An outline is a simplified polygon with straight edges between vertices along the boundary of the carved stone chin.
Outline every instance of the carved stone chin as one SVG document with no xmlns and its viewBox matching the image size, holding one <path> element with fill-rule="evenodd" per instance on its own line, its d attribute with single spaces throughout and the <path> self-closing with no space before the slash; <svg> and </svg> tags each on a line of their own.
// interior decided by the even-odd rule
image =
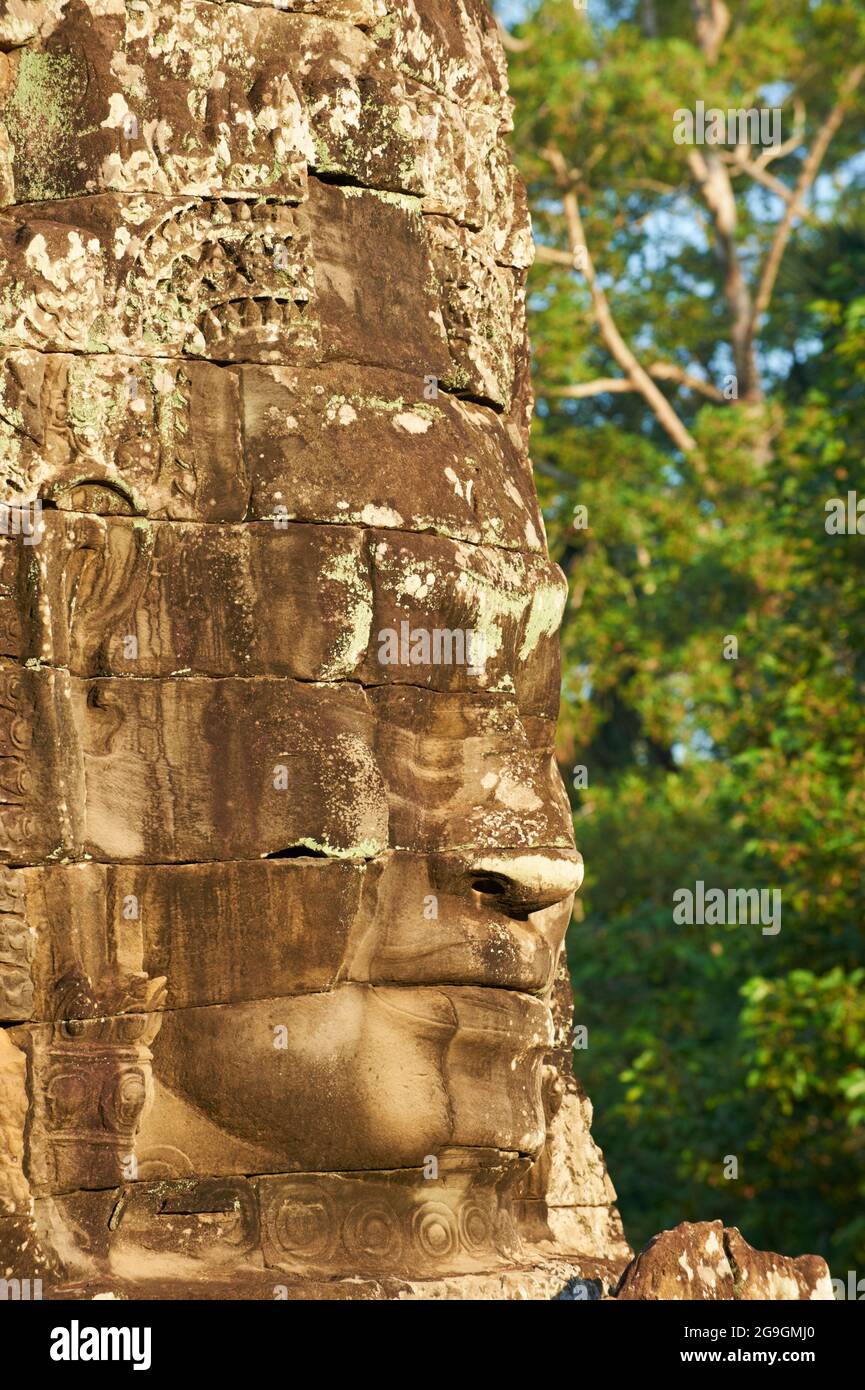
<svg viewBox="0 0 865 1390">
<path fill-rule="evenodd" d="M 589 1136 L 590 1106 L 571 1071 L 571 999 L 562 945 L 583 872 L 552 747 L 559 695 L 557 634 L 568 588 L 548 554 L 527 451 L 531 401 L 524 312 L 531 239 L 524 191 L 505 150 L 510 111 L 498 32 L 482 0 L 287 0 L 284 4 L 165 0 L 107 7 L 99 0 L 23 1 L 0 12 L 0 993 L 0 1266 L 47 1289 L 211 1297 L 551 1297 L 572 1277 L 614 1284 L 629 1256 L 601 1155 Z"/>
</svg>

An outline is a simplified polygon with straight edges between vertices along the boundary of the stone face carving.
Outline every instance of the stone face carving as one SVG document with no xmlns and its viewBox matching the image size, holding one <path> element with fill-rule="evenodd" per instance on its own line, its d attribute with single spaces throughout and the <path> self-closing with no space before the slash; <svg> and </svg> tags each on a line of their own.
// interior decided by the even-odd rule
<svg viewBox="0 0 865 1390">
<path fill-rule="evenodd" d="M 564 576 L 549 561 L 527 453 L 531 400 L 524 313 L 531 238 L 524 191 L 505 151 L 510 112 L 499 34 L 481 0 L 0 0 L 0 1271 L 11 1283 L 39 1280 L 45 1297 L 566 1298 L 610 1296 L 630 1257 L 602 1156 L 590 1137 L 591 1106 L 571 1068 L 571 994 L 561 948 L 582 870 L 553 753 Z M 830 1297 L 824 1262 L 762 1254 L 717 1222 L 663 1233 L 626 1269 L 619 1299 Z"/>
<path fill-rule="evenodd" d="M 553 752 L 564 578 L 548 559 L 526 446 L 530 409 L 523 289 L 532 249 L 524 193 L 505 152 L 509 107 L 497 30 L 482 0 L 289 0 L 285 3 L 21 1 L 0 6 L 0 1018 L 0 1266 L 63 1290 L 238 1297 L 550 1297 L 574 1278 L 611 1288 L 629 1256 L 582 1090 L 570 1071 L 570 995 L 561 949 L 581 868 Z"/>
</svg>

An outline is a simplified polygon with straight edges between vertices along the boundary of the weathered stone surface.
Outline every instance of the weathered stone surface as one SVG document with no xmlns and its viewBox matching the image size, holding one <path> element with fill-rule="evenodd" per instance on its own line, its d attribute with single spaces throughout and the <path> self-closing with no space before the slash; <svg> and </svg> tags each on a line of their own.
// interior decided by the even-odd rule
<svg viewBox="0 0 865 1390">
<path fill-rule="evenodd" d="M 324 851 L 365 858 L 387 846 L 387 796 L 372 748 L 372 719 L 365 694 L 355 687 L 327 687 L 278 681 L 206 680 L 141 681 L 123 678 L 82 682 L 62 671 L 24 669 L 6 679 L 12 739 L 33 744 L 35 730 L 46 730 L 26 765 L 8 756 L 3 764 L 6 779 L 18 776 L 14 803 L 4 807 L 2 855 L 13 863 L 78 857 L 159 862 L 258 857 L 306 843 Z M 154 766 L 162 764 L 164 776 L 153 778 Z M 234 730 L 231 747 L 226 746 L 226 730 Z"/>
<path fill-rule="evenodd" d="M 218 362 L 304 364 L 333 360 L 393 368 L 507 410 L 511 407 L 517 360 L 525 338 L 523 272 L 499 266 L 477 235 L 439 218 L 424 218 L 419 200 L 355 187 L 337 187 L 314 180 L 301 207 L 249 197 L 167 198 L 145 194 L 130 199 L 113 194 L 21 205 L 0 218 L 0 349 L 201 358 Z M 395 295 L 391 265 L 377 254 L 384 243 L 405 273 Z"/>
<path fill-rule="evenodd" d="M 165 524 L 118 516 L 52 511 L 43 514 L 41 542 L 29 553 L 16 537 L 0 537 L 0 655 L 67 669 L 75 676 L 272 675 L 319 681 L 355 679 L 368 686 L 391 683 L 425 685 L 435 689 L 489 691 L 514 695 L 522 711 L 555 717 L 558 706 L 558 656 L 556 635 L 567 589 L 561 572 L 542 557 L 420 535 L 410 544 L 404 536 L 355 528 L 261 523 L 234 525 Z M 308 623 L 310 609 L 317 608 L 319 621 Z"/>
<path fill-rule="evenodd" d="M 106 1011 L 130 978 L 164 978 L 164 1007 L 174 1009 L 326 991 L 341 981 L 381 984 L 492 985 L 541 995 L 550 987 L 582 869 L 575 851 L 421 854 L 389 853 L 369 863 L 307 858 L 185 865 L 154 865 L 78 863 L 4 871 L 0 948 L 0 1022 L 84 1018 Z"/>
<path fill-rule="evenodd" d="M 7 204 L 60 200 L 99 192 L 200 195 L 256 193 L 301 202 L 307 193 L 307 169 L 380 191 L 417 195 L 425 211 L 440 213 L 483 231 L 496 255 L 526 265 L 531 254 L 524 207 L 499 131 L 505 107 L 493 93 L 484 50 L 492 51 L 488 33 L 463 31 L 480 80 L 467 84 L 468 63 L 442 68 L 452 55 L 435 51 L 441 20 L 424 23 L 413 6 L 414 43 L 397 31 L 393 5 L 376 17 L 370 5 L 220 5 L 189 0 L 180 8 L 146 2 L 133 10 L 89 1 L 61 9 L 5 58 L 0 96 L 0 186 Z"/>
<path fill-rule="evenodd" d="M 89 0 L 4 0 L 0 5 L 0 971 L 0 1262 L 10 1278 L 44 1277 L 43 1297 L 548 1298 L 579 1278 L 609 1291 L 628 1255 L 583 1096 L 570 1072 L 570 997 L 561 946 L 582 872 L 553 750 L 564 577 L 549 561 L 527 453 L 531 399 L 523 297 L 531 246 L 525 195 L 502 140 L 511 118 L 496 24 L 482 0 L 289 0 L 279 4 Z"/>
<path fill-rule="evenodd" d="M 36 1222 L 62 1232 L 67 1256 L 65 1279 L 46 1281 L 45 1297 L 82 1298 L 102 1292 L 116 1296 L 287 1299 L 550 1299 L 583 1278 L 597 1291 L 608 1288 L 609 1273 L 591 1261 L 541 1260 L 521 1242 L 508 1200 L 508 1174 L 495 1152 L 477 1154 L 470 1164 L 456 1150 L 444 1153 L 434 1196 L 422 1170 L 402 1169 L 378 1173 L 308 1174 L 259 1178 L 179 1179 L 166 1176 L 99 1192 L 82 1192 L 35 1199 Z M 436 1278 L 443 1259 L 463 1272 Z M 144 1264 L 154 1272 L 145 1285 L 136 1276 Z"/>
<path fill-rule="evenodd" d="M 548 850 L 438 853 L 428 856 L 399 853 L 389 855 L 380 870 L 371 864 L 365 872 L 361 911 L 352 942 L 352 956 L 343 974 L 348 978 L 375 982 L 476 985 L 485 984 L 545 996 L 552 984 L 571 910 L 572 896 L 582 881 L 582 862 L 569 848 Z"/>
<path fill-rule="evenodd" d="M 828 1269 L 824 1261 L 813 1255 L 792 1259 L 752 1249 L 736 1229 L 725 1229 L 720 1221 L 693 1224 L 685 1222 L 654 1237 L 626 1269 L 615 1297 L 625 1300 L 691 1300 L 710 1301 L 740 1299 L 798 1300 L 802 1299 L 832 1300 L 833 1292 Z"/>
<path fill-rule="evenodd" d="M 423 366 L 422 375 L 337 364 L 325 371 L 246 367 L 242 372 L 244 431 L 253 480 L 251 504 L 252 516 L 351 523 L 416 532 L 432 531 L 462 540 L 522 550 L 542 550 L 544 532 L 518 427 L 486 409 L 439 391 L 434 399 L 425 399 L 425 376 L 435 380 L 435 368 Z M 376 459 L 375 477 L 370 481 L 363 460 Z"/>
<path fill-rule="evenodd" d="M 82 681 L 61 669 L 25 668 L 0 670 L 0 714 L 6 714 L 7 743 L 1 769 L 8 796 L 1 821 L 0 856 L 12 864 L 80 858 L 157 863 L 262 858 L 304 848 L 328 856 L 368 859 L 391 847 L 431 853 L 468 846 L 486 851 L 569 846 L 572 842 L 568 804 L 554 762 L 552 721 L 532 716 L 521 719 L 516 705 L 500 697 L 454 695 L 396 685 L 375 687 L 255 678 L 146 680 L 120 676 Z M 420 804 L 413 793 L 419 782 L 426 789 Z"/>
<path fill-rule="evenodd" d="M 10 203 L 60 199 L 101 191 L 207 193 L 224 189 L 302 196 L 307 166 L 314 154 L 309 124 L 284 62 L 285 51 L 297 54 L 295 24 L 272 12 L 191 3 L 177 9 L 147 2 L 133 9 L 92 3 L 65 7 L 47 35 L 10 53 L 3 118 L 8 140 L 7 183 Z"/>
<path fill-rule="evenodd" d="M 14 864 L 43 861 L 63 856 L 66 847 L 80 846 L 82 830 L 81 815 L 84 798 L 84 766 L 73 732 L 68 699 L 68 679 L 63 672 L 41 671 L 5 664 L 0 669 L 0 861 Z M 5 896 L 15 898 L 17 894 L 13 879 L 9 881 Z"/>
<path fill-rule="evenodd" d="M 37 941 L 37 932 L 25 914 L 24 882 L 19 872 L 5 869 L 0 870 L 0 1022 L 29 1019 L 38 1008 L 35 995 L 40 974 L 39 966 L 35 964 Z M 7 1097 L 6 1106 L 10 1113 L 15 1112 L 12 1102 Z M 14 1068 L 7 1075 L 7 1081 L 15 1075 Z M 22 1135 L 24 1126 L 19 1126 Z M 11 1060 L 7 1055 L 7 1066 Z"/>
<path fill-rule="evenodd" d="M 734 1277 L 734 1296 L 740 1300 L 832 1300 L 834 1296 L 829 1270 L 825 1261 L 814 1255 L 808 1255 L 792 1258 L 754 1249 L 744 1240 L 737 1228 L 726 1228 L 725 1233 L 725 1246 Z"/>
<path fill-rule="evenodd" d="M 296 527 L 278 531 L 270 524 L 203 526 L 57 511 L 44 513 L 44 539 L 30 557 L 11 537 L 0 542 L 19 563 L 17 578 L 17 629 L 27 631 L 27 643 L 3 654 L 64 667 L 77 676 L 269 675 L 321 681 L 346 679 L 354 675 L 368 646 L 373 615 L 372 586 L 365 535 L 352 527 Z M 319 621 L 307 621 L 313 608 L 318 608 Z"/>
<path fill-rule="evenodd" d="M 29 993 L 7 986 L 0 1018 L 43 1021 L 91 1015 L 105 1009 L 129 977 L 165 978 L 164 1008 L 223 1003 L 331 988 L 348 957 L 349 934 L 358 911 L 363 869 L 345 862 L 258 860 L 206 865 L 106 865 L 92 862 L 16 871 L 21 898 L 20 933 L 31 954 L 25 965 L 0 966 L 0 982 L 14 969 L 29 980 Z"/>
<path fill-rule="evenodd" d="M 267 1176 L 256 1181 L 262 1214 L 262 1244 L 265 1263 L 289 1274 L 305 1273 L 320 1277 L 348 1277 L 361 1265 L 378 1278 L 401 1272 L 418 1279 L 434 1277 L 446 1258 L 455 1275 L 513 1264 L 521 1255 L 520 1241 L 503 1187 L 510 1172 L 490 1154 L 487 1167 L 465 1163 L 458 1154 L 452 1165 L 443 1155 L 439 1178 L 427 1196 L 423 1170 L 407 1168 L 388 1173 L 280 1179 Z"/>
<path fill-rule="evenodd" d="M 516 707 L 493 697 L 471 701 L 462 697 L 385 685 L 369 692 L 377 718 L 377 752 L 387 779 L 391 834 L 393 846 L 430 852 L 469 845 L 486 850 L 567 846 L 572 843 L 570 811 L 553 754 L 554 727 L 550 721 L 534 717 L 518 718 Z M 425 787 L 425 802 L 417 804 L 416 787 Z"/>
<path fill-rule="evenodd" d="M 4 1280 L 4 1300 L 9 1301 L 29 1301 L 50 1297 L 51 1290 L 60 1287 L 66 1272 L 51 1245 L 45 1246 L 31 1214 L 7 1217 L 0 1214 L 0 1279 Z"/>
<path fill-rule="evenodd" d="M 0 357 L 0 447 L 3 462 L 0 497 L 9 506 L 21 498 L 40 497 L 62 509 L 104 515 L 125 514 L 202 521 L 241 521 L 245 516 L 249 491 L 248 461 L 243 448 L 239 382 L 235 375 L 214 364 L 165 358 L 12 351 Z"/>
<path fill-rule="evenodd" d="M 431 532 L 478 544 L 542 552 L 544 534 L 519 424 L 442 392 L 429 401 L 423 375 L 338 364 L 322 369 L 243 368 L 236 371 L 207 363 L 161 358 L 10 351 L 0 358 L 0 443 L 5 471 L 0 481 L 0 498 L 13 505 L 19 497 L 41 497 L 64 510 L 213 522 L 264 518 L 282 526 L 296 520 Z M 368 458 L 376 458 L 375 476 L 369 477 Z"/>
<path fill-rule="evenodd" d="M 663 1232 L 653 1238 L 638 1254 L 625 1272 L 616 1296 L 620 1299 L 662 1300 L 695 1299 L 713 1301 L 734 1298 L 733 1276 L 724 1245 L 724 1228 L 720 1221 L 695 1224 L 684 1222 L 672 1230 Z"/>
<path fill-rule="evenodd" d="M 590 1134 L 591 1106 L 574 1077 L 562 1074 L 561 1068 L 547 1064 L 542 1075 L 548 1123 L 545 1147 L 521 1185 L 518 1209 L 521 1230 L 530 1237 L 538 1250 L 570 1252 L 582 1257 L 595 1256 L 607 1273 L 615 1261 L 626 1262 L 631 1254 L 615 1204 L 616 1194 L 605 1168 L 603 1156 Z"/>
<path fill-rule="evenodd" d="M 5 1032 L 0 1032 L 0 1155 L 0 1220 L 19 1214 L 29 1214 L 29 1186 L 24 1171 L 24 1128 L 28 1106 L 26 1083 L 26 1060 Z"/>
<path fill-rule="evenodd" d="M 256 199 L 219 197 L 192 199 L 98 194 L 92 197 L 19 205 L 0 220 L 0 347 L 62 352 L 203 357 L 213 361 L 313 361 L 321 354 L 321 326 L 314 301 L 313 253 L 308 208 Z"/>
<path fill-rule="evenodd" d="M 444 321 L 453 364 L 445 384 L 472 397 L 508 409 L 511 404 L 517 358 L 524 336 L 525 274 L 495 264 L 477 235 L 444 219 L 430 218 L 428 222 L 434 266 L 441 288 Z"/>
<path fill-rule="evenodd" d="M 13 1041 L 26 1052 L 38 1095 L 30 1115 L 31 1185 L 36 1194 L 104 1187 L 123 1179 L 153 1176 L 148 1165 L 173 1150 L 173 1176 L 368 1170 L 389 1167 L 421 1167 L 444 1147 L 467 1149 L 501 1148 L 512 1157 L 537 1154 L 546 1134 L 537 1070 L 550 1037 L 549 1014 L 542 1001 L 513 990 L 442 987 L 437 989 L 346 984 L 330 992 L 222 1006 L 121 1014 L 49 1024 L 25 1024 L 10 1031 Z"/>
</svg>

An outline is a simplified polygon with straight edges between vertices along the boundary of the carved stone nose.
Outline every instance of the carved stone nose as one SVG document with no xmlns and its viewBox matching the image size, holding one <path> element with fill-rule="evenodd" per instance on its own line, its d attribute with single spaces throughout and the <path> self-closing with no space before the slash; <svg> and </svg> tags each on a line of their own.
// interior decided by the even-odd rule
<svg viewBox="0 0 865 1390">
<path fill-rule="evenodd" d="M 527 915 L 563 902 L 579 889 L 583 879 L 583 860 L 577 851 L 538 850 L 531 852 L 511 855 L 489 854 L 473 859 L 469 871 L 470 886 L 475 892 L 493 899 L 506 910 L 519 915 Z"/>
</svg>

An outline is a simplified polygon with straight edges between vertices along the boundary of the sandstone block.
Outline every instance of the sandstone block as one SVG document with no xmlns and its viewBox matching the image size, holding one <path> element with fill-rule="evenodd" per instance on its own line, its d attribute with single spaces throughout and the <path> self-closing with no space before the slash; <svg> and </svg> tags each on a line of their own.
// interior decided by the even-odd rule
<svg viewBox="0 0 865 1390">
<path fill-rule="evenodd" d="M 794 1259 L 755 1250 L 747 1244 L 736 1229 L 725 1229 L 720 1221 L 693 1224 L 686 1222 L 653 1238 L 626 1269 L 616 1295 L 620 1299 L 713 1301 L 739 1299 L 801 1300 L 828 1300 L 834 1297 L 828 1269 L 824 1261 L 812 1255 Z"/>
</svg>

